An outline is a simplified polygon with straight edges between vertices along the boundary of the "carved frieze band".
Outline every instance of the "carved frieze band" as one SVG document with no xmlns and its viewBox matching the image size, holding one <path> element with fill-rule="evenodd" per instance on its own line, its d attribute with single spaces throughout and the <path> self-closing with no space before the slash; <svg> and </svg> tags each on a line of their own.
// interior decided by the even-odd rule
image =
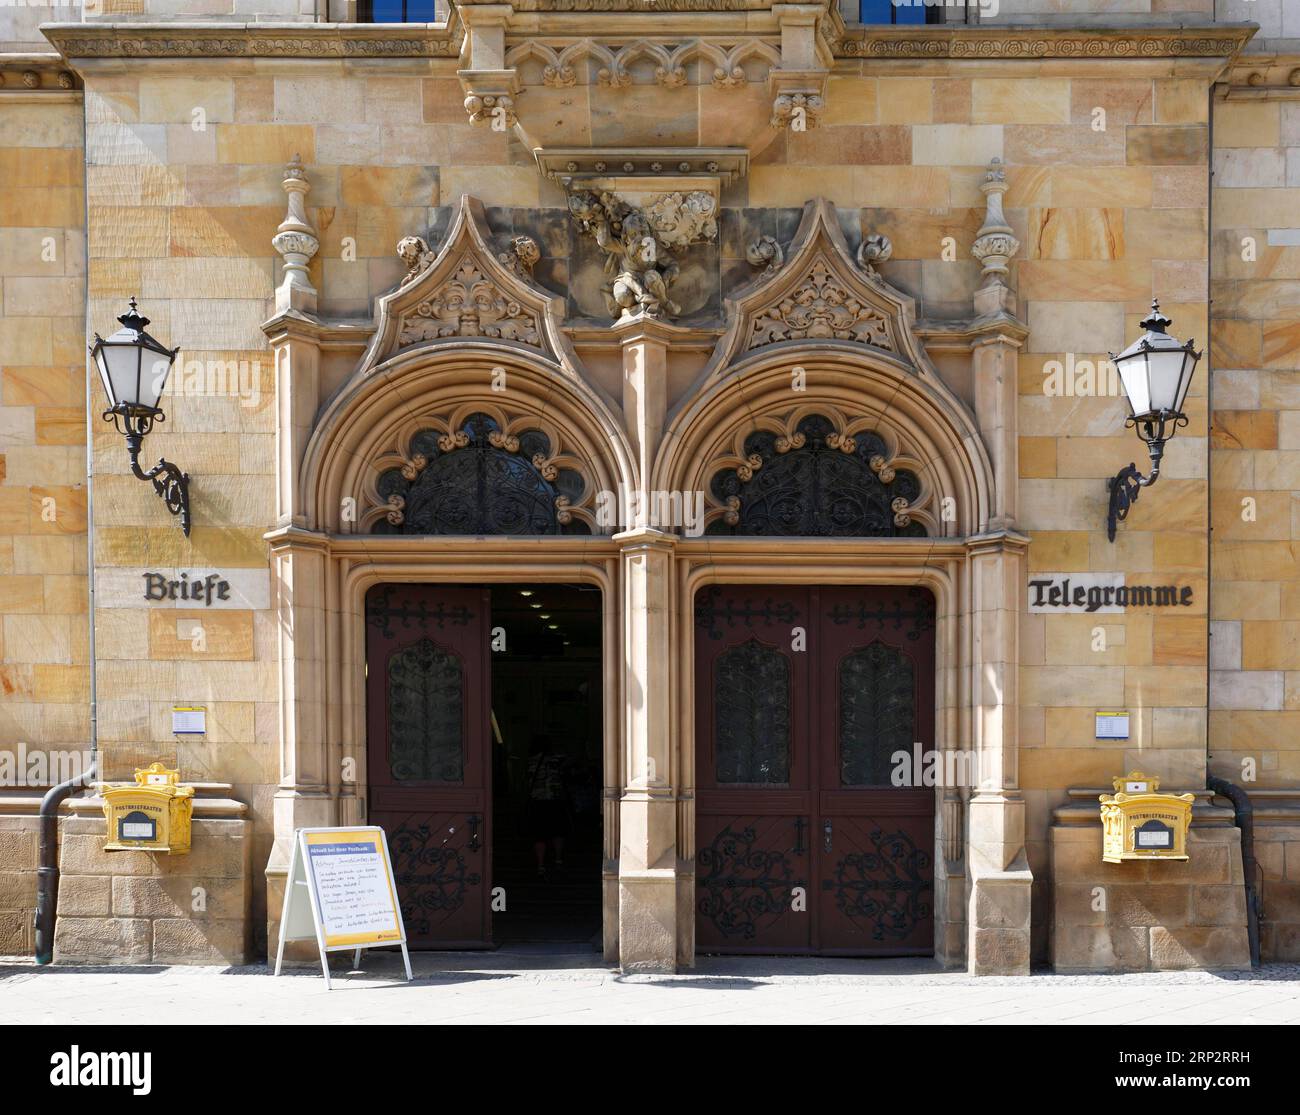
<svg viewBox="0 0 1300 1115">
<path fill-rule="evenodd" d="M 47 36 L 68 58 L 275 57 L 333 58 L 387 58 L 458 57 L 459 44 L 453 37 L 429 38 L 426 32 L 360 37 L 341 31 L 337 25 L 323 24 L 319 31 L 308 28 L 289 34 L 233 30 L 225 34 L 190 32 L 177 28 L 129 30 L 121 26 L 105 27 L 102 33 L 86 34 L 86 28 L 79 25 L 74 33 L 52 28 Z"/>
<path fill-rule="evenodd" d="M 1010 29 L 991 33 L 974 34 L 947 30 L 943 35 L 893 35 L 872 30 L 865 30 L 842 37 L 835 46 L 835 54 L 840 57 L 989 59 L 998 58 L 1099 58 L 1222 57 L 1234 55 L 1248 38 L 1248 31 L 1227 35 L 1190 36 L 1175 32 L 1163 34 L 1147 32 L 1128 34 L 1122 32 L 1106 35 L 1044 35 L 1041 31 L 1019 32 Z"/>
<path fill-rule="evenodd" d="M 633 84 L 632 66 L 643 58 L 653 64 L 655 82 L 669 88 L 686 85 L 689 79 L 687 65 L 697 60 L 713 64 L 711 74 L 705 66 L 700 78 L 720 88 L 734 88 L 745 84 L 748 79 L 742 63 L 756 59 L 767 66 L 754 80 L 763 80 L 767 69 L 779 65 L 781 57 L 779 44 L 752 38 L 732 47 L 695 38 L 681 43 L 653 41 L 642 39 L 623 45 L 607 44 L 588 38 L 566 45 L 530 40 L 513 47 L 507 54 L 507 65 L 516 67 L 533 57 L 543 64 L 542 81 L 545 86 L 561 88 L 579 85 L 586 68 L 579 64 L 589 59 L 595 67 L 594 84 L 604 87 L 623 88 Z"/>
<path fill-rule="evenodd" d="M 64 66 L 62 59 L 51 55 L 49 59 L 27 56 L 17 56 L 10 61 L 0 60 L 0 93 L 65 93 L 82 88 L 80 80 Z"/>
</svg>

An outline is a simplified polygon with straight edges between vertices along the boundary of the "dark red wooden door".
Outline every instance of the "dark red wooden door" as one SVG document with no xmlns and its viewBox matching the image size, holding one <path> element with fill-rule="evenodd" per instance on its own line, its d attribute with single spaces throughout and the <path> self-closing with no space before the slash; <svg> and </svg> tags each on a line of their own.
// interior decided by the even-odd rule
<svg viewBox="0 0 1300 1115">
<path fill-rule="evenodd" d="M 378 585 L 367 594 L 366 629 L 369 822 L 385 828 L 408 938 L 414 946 L 452 948 L 491 946 L 490 897 L 491 857 L 489 597 L 487 589 L 405 584 Z"/>
<path fill-rule="evenodd" d="M 807 591 L 783 586 L 713 587 L 701 590 L 696 599 L 697 893 L 697 948 L 707 952 L 808 951 L 814 944 L 807 909 L 812 867 L 809 826 L 813 812 L 812 753 L 805 728 L 809 697 L 809 662 L 797 636 L 809 623 Z"/>
<path fill-rule="evenodd" d="M 697 947 L 704 952 L 812 952 L 861 955 L 923 954 L 933 951 L 934 789 L 894 785 L 898 752 L 934 746 L 934 599 L 924 590 L 894 587 L 709 586 L 696 599 Z"/>
<path fill-rule="evenodd" d="M 915 763 L 916 751 L 929 752 L 934 748 L 934 631 L 932 595 L 922 589 L 832 586 L 814 590 L 819 618 L 815 691 L 819 770 L 818 832 L 819 886 L 819 948 L 826 953 L 913 955 L 933 950 L 933 857 L 935 845 L 935 788 L 918 784 L 925 768 Z"/>
</svg>

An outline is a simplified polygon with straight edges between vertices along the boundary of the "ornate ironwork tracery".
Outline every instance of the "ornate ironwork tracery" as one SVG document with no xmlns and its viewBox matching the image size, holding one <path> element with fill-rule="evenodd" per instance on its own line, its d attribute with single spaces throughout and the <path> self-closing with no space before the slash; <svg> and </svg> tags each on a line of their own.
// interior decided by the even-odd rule
<svg viewBox="0 0 1300 1115">
<path fill-rule="evenodd" d="M 539 428 L 509 434 L 493 416 L 478 411 L 469 415 L 450 433 L 424 428 L 411 437 L 409 460 L 380 474 L 375 488 L 387 511 L 372 526 L 373 533 L 485 535 L 547 535 L 591 533 L 589 525 L 569 510 L 586 496 L 586 483 L 580 472 L 556 463 L 551 439 Z"/>
<path fill-rule="evenodd" d="M 392 653 L 387 662 L 388 688 L 389 762 L 393 778 L 398 781 L 462 782 L 464 774 L 462 683 L 462 662 L 458 655 L 425 638 Z"/>
<path fill-rule="evenodd" d="M 833 878 L 823 880 L 822 889 L 833 894 L 836 907 L 851 919 L 868 923 L 870 935 L 877 942 L 907 939 L 919 924 L 932 916 L 932 856 L 917 847 L 909 835 L 901 830 L 889 834 L 876 827 L 868 835 L 874 849 L 844 856 L 836 865 Z"/>
<path fill-rule="evenodd" d="M 481 883 L 481 875 L 470 870 L 465 858 L 456 847 L 448 846 L 446 832 L 434 832 L 430 825 L 404 823 L 391 835 L 390 844 L 404 923 L 412 937 L 428 939 L 433 933 L 436 916 L 454 912 L 463 906 L 467 889 Z"/>
<path fill-rule="evenodd" d="M 709 919 L 722 936 L 752 940 L 762 926 L 790 909 L 790 897 L 795 887 L 806 886 L 806 880 L 795 875 L 784 851 L 760 847 L 755 827 L 748 826 L 738 832 L 727 824 L 709 845 L 698 850 L 697 908 L 700 914 Z"/>
<path fill-rule="evenodd" d="M 714 686 L 716 780 L 721 783 L 784 784 L 789 782 L 790 752 L 790 668 L 788 659 L 778 650 L 752 639 L 717 656 Z"/>
<path fill-rule="evenodd" d="M 843 657 L 839 671 L 839 711 L 840 781 L 843 786 L 887 786 L 891 784 L 892 756 L 900 750 L 910 755 L 915 740 L 914 673 L 911 659 L 899 650 L 878 641 Z"/>
<path fill-rule="evenodd" d="M 723 468 L 711 478 L 711 496 L 727 511 L 710 523 L 708 534 L 829 537 L 925 537 L 926 529 L 908 512 L 923 491 L 919 479 L 912 471 L 890 467 L 890 451 L 883 438 L 869 431 L 850 435 L 839 431 L 832 420 L 822 415 L 809 415 L 800 420 L 791 435 L 760 428 L 749 435 L 743 444 L 743 464 Z"/>
</svg>

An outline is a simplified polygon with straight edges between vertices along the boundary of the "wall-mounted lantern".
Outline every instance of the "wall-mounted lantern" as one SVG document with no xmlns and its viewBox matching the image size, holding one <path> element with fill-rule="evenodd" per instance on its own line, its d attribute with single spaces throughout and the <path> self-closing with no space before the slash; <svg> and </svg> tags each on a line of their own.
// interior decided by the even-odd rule
<svg viewBox="0 0 1300 1115">
<path fill-rule="evenodd" d="M 1160 312 L 1158 302 L 1153 299 L 1151 314 L 1139 324 L 1148 331 L 1119 355 L 1109 354 L 1119 373 L 1131 412 L 1124 424 L 1134 426 L 1138 436 L 1147 444 L 1152 470 L 1146 477 L 1131 463 L 1108 481 L 1110 496 L 1107 526 L 1109 541 L 1114 542 L 1118 522 L 1124 520 L 1143 487 L 1153 485 L 1158 478 L 1165 444 L 1188 420 L 1182 409 L 1200 354 L 1193 350 L 1193 341 L 1182 344 L 1166 332 L 1172 321 Z"/>
<path fill-rule="evenodd" d="M 132 472 L 138 479 L 150 481 L 173 515 L 179 515 L 183 534 L 190 535 L 191 522 L 188 491 L 188 474 L 163 458 L 147 472 L 140 469 L 139 458 L 143 440 L 156 422 L 165 420 L 165 415 L 158 405 L 171 367 L 179 348 L 169 350 L 144 330 L 150 320 L 136 313 L 137 301 L 132 297 L 128 312 L 116 318 L 123 327 L 106 339 L 96 334 L 90 349 L 111 406 L 103 414 L 104 421 L 111 420 L 126 439 Z"/>
</svg>

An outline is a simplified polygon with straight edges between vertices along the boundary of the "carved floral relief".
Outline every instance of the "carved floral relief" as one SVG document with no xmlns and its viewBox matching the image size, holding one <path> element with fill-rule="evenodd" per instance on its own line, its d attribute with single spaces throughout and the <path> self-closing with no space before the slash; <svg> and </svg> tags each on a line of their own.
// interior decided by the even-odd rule
<svg viewBox="0 0 1300 1115">
<path fill-rule="evenodd" d="M 759 313 L 752 322 L 746 348 L 750 350 L 779 341 L 830 339 L 858 341 L 891 351 L 897 350 L 890 320 L 878 309 L 862 301 L 837 278 L 824 258 L 815 259 L 801 282 L 773 305 Z"/>
<path fill-rule="evenodd" d="M 537 316 L 510 297 L 485 275 L 471 256 L 467 255 L 458 262 L 451 279 L 431 297 L 418 303 L 401 319 L 398 340 L 400 346 L 452 336 L 497 338 L 519 342 L 541 348 L 541 329 Z"/>
</svg>

